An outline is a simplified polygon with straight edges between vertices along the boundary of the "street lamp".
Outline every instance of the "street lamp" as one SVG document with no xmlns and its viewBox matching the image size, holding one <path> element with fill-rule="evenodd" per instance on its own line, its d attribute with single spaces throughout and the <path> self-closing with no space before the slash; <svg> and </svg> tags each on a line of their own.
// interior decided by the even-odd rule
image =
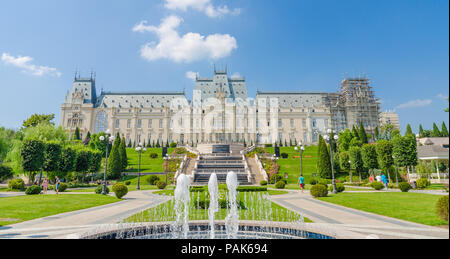
<svg viewBox="0 0 450 259">
<path fill-rule="evenodd" d="M 105 166 L 104 177 L 103 186 L 102 195 L 107 195 L 106 188 L 107 190 L 107 185 L 106 178 L 107 172 L 108 154 L 109 144 L 111 144 L 114 142 L 115 138 L 114 136 L 111 136 L 111 133 L 109 129 L 105 132 L 107 134 L 104 136 L 100 136 L 99 140 L 103 142 L 106 141 L 106 149 Z"/>
<path fill-rule="evenodd" d="M 348 162 L 349 163 L 349 167 L 350 173 L 349 172 L 350 178 L 350 182 L 353 183 L 353 178 L 351 170 L 352 170 L 351 165 L 351 164 L 352 163 L 350 159 Z"/>
<path fill-rule="evenodd" d="M 168 170 L 170 158 L 170 156 L 166 155 L 163 159 L 167 162 L 165 167 L 164 169 L 166 177 L 166 186 L 168 183 Z"/>
<path fill-rule="evenodd" d="M 333 141 L 338 141 L 339 137 L 338 135 L 334 135 L 333 139 L 331 136 L 331 135 L 333 132 L 332 128 L 327 130 L 328 135 L 325 135 L 324 138 L 330 145 L 330 157 L 332 173 L 332 174 L 333 194 L 337 194 L 336 181 L 334 172 L 333 155 Z"/>
<path fill-rule="evenodd" d="M 302 143 L 303 142 L 300 142 L 298 148 L 296 145 L 295 149 L 294 147 L 295 151 L 300 151 L 300 159 L 301 173 L 301 177 L 303 177 L 303 168 L 302 163 L 303 157 L 303 153 L 305 149 Z"/>
<path fill-rule="evenodd" d="M 140 172 L 141 160 L 141 156 L 143 150 L 145 152 L 147 149 L 144 147 L 143 149 L 143 144 L 141 143 L 139 143 L 137 149 L 136 147 L 136 152 L 140 153 L 139 154 L 139 157 L 138 172 L 137 190 L 140 190 Z"/>
<path fill-rule="evenodd" d="M 276 157 L 275 153 L 272 157 L 272 160 L 275 164 L 276 162 L 276 161 L 280 158 Z M 275 184 L 277 184 L 277 174 L 275 174 Z"/>
</svg>

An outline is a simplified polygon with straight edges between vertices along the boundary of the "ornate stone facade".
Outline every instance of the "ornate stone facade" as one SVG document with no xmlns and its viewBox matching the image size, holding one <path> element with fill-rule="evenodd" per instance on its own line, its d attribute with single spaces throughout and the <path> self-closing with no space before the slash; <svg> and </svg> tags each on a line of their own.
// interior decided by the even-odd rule
<svg viewBox="0 0 450 259">
<path fill-rule="evenodd" d="M 248 98 L 245 78 L 229 78 L 227 71 L 214 71 L 214 78 L 196 78 L 192 102 L 188 100 L 183 92 L 114 93 L 102 91 L 98 97 L 96 93 L 95 79 L 75 77 L 71 90 L 67 93 L 65 101 L 62 107 L 61 124 L 73 132 L 78 126 L 83 137 L 89 132 L 94 133 L 109 129 L 115 135 L 117 131 L 131 143 L 175 142 L 187 144 L 196 143 L 238 142 L 255 143 L 273 143 L 281 141 L 287 143 L 301 142 L 308 144 L 317 143 L 319 134 L 325 133 L 327 129 L 332 128 L 339 131 L 362 122 L 369 132 L 375 129 L 379 121 L 379 104 L 367 83 L 349 86 L 349 82 L 368 82 L 368 79 L 347 79 L 343 81 L 342 93 L 298 92 L 257 92 L 256 98 Z"/>
</svg>

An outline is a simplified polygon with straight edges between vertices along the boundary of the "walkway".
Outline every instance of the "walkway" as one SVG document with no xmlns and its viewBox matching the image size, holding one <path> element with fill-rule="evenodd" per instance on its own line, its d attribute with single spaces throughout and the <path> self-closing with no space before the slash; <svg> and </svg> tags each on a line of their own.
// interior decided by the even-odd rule
<svg viewBox="0 0 450 259">
<path fill-rule="evenodd" d="M 87 231 L 100 225 L 117 223 L 123 219 L 142 211 L 156 206 L 167 201 L 168 197 L 157 195 L 153 195 L 151 191 L 141 191 L 137 192 L 129 192 L 124 201 L 119 202 L 102 206 L 61 214 L 33 220 L 3 227 L 0 227 L 0 239 L 5 238 L 18 238 L 22 239 L 29 238 L 45 238 L 56 239 L 65 238 L 70 234 L 82 233 Z"/>
<path fill-rule="evenodd" d="M 315 199 L 306 190 L 303 194 L 298 191 L 289 191 L 288 195 L 273 196 L 272 201 L 282 206 L 303 214 L 314 222 L 316 227 L 323 228 L 335 233 L 340 233 L 341 238 L 364 238 L 376 237 L 384 239 L 418 239 L 449 238 L 449 230 L 441 228 L 428 226 L 424 225 L 369 213 L 325 202 Z"/>
</svg>

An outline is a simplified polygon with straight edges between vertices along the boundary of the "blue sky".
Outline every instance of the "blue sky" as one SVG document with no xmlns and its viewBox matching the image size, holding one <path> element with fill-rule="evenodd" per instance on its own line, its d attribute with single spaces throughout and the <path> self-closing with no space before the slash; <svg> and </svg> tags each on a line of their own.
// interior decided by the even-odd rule
<svg viewBox="0 0 450 259">
<path fill-rule="evenodd" d="M 19 128 L 23 120 L 33 113 L 55 113 L 59 123 L 60 109 L 66 93 L 71 86 L 76 68 L 86 77 L 92 69 L 96 72 L 98 92 L 102 88 L 109 91 L 179 91 L 185 89 L 189 97 L 192 93 L 193 81 L 186 76 L 187 71 L 197 72 L 202 76 L 211 76 L 214 62 L 219 67 L 227 65 L 231 74 L 237 73 L 246 76 L 250 95 L 254 97 L 256 90 L 336 91 L 344 75 L 353 76 L 365 73 L 370 77 L 378 98 L 382 99 L 382 110 L 395 110 L 399 113 L 403 132 L 408 122 L 417 130 L 420 123 L 430 129 L 433 122 L 448 121 L 448 115 L 442 111 L 449 104 L 442 98 L 449 95 L 449 2 L 445 0 L 260 0 L 90 0 L 38 0 L 2 0 L 0 12 L 0 126 Z"/>
</svg>

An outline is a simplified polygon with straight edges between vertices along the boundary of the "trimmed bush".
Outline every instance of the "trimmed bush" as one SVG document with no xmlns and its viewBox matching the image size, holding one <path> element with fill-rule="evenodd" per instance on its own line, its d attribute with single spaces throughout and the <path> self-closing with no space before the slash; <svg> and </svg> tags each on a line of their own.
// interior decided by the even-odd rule
<svg viewBox="0 0 450 259">
<path fill-rule="evenodd" d="M 370 184 L 371 187 L 376 190 L 381 190 L 385 188 L 385 185 L 383 183 L 379 182 L 374 182 Z"/>
<path fill-rule="evenodd" d="M 25 189 L 25 185 L 24 181 L 20 178 L 16 179 L 14 179 L 10 181 L 9 180 L 8 186 L 10 189 L 15 190 L 23 190 Z"/>
<path fill-rule="evenodd" d="M 412 189 L 412 186 L 408 183 L 404 182 L 400 182 L 399 185 L 399 189 L 403 192 L 410 192 L 408 191 Z"/>
<path fill-rule="evenodd" d="M 203 192 L 207 191 L 208 186 L 206 185 L 204 186 L 191 186 L 190 188 L 190 192 Z"/>
<path fill-rule="evenodd" d="M 238 192 L 265 192 L 267 191 L 267 187 L 257 186 L 238 186 L 237 189 Z"/>
<path fill-rule="evenodd" d="M 284 189 L 286 185 L 284 181 L 280 181 L 274 186 L 278 189 Z"/>
<path fill-rule="evenodd" d="M 162 190 L 166 188 L 167 184 L 166 183 L 162 181 L 158 181 L 156 184 L 157 187 Z"/>
<path fill-rule="evenodd" d="M 444 196 L 439 199 L 436 205 L 436 211 L 440 218 L 444 220 L 449 221 L 449 196 L 447 195 L 448 196 Z"/>
<path fill-rule="evenodd" d="M 66 183 L 60 183 L 59 188 L 59 192 L 65 192 L 67 190 L 68 186 Z"/>
<path fill-rule="evenodd" d="M 0 165 L 0 183 L 12 178 L 13 178 L 14 175 L 11 167 L 6 166 L 2 165 Z"/>
<path fill-rule="evenodd" d="M 177 147 L 177 143 L 173 142 L 170 144 L 170 148 L 176 148 Z"/>
<path fill-rule="evenodd" d="M 160 179 L 158 176 L 154 175 L 151 175 L 146 179 L 149 185 L 156 185 L 157 182 L 161 180 Z"/>
<path fill-rule="evenodd" d="M 317 198 L 318 197 L 327 197 L 328 193 L 328 191 L 327 186 L 326 186 L 322 184 L 316 184 L 311 188 L 310 193 L 313 197 Z"/>
<path fill-rule="evenodd" d="M 275 182 L 278 182 L 282 180 L 282 176 L 277 174 L 273 174 L 270 178 L 270 182 L 271 184 L 275 184 Z"/>
<path fill-rule="evenodd" d="M 129 186 L 130 184 L 131 186 L 131 181 L 125 181 L 125 185 Z"/>
<path fill-rule="evenodd" d="M 128 190 L 127 186 L 122 183 L 116 183 L 112 188 L 113 191 L 118 199 L 120 199 L 125 196 L 128 192 Z"/>
<path fill-rule="evenodd" d="M 318 181 L 315 179 L 310 179 L 309 184 L 314 186 L 314 185 L 318 184 Z"/>
<path fill-rule="evenodd" d="M 332 183 L 330 179 L 319 179 L 318 182 L 318 184 L 322 184 L 326 186 L 327 186 Z"/>
<path fill-rule="evenodd" d="M 102 194 L 103 190 L 103 185 L 99 185 L 95 190 L 95 193 L 98 194 Z M 110 192 L 110 190 L 107 186 L 106 188 L 106 194 L 109 194 Z"/>
<path fill-rule="evenodd" d="M 345 187 L 344 184 L 340 183 L 336 183 L 336 189 L 338 193 L 341 193 L 345 191 Z M 330 185 L 329 188 L 329 192 L 333 192 L 333 185 Z"/>
<path fill-rule="evenodd" d="M 430 182 L 429 180 L 425 178 L 420 178 L 422 179 L 417 180 L 417 189 L 425 189 L 432 184 Z"/>
<path fill-rule="evenodd" d="M 264 180 L 260 182 L 260 185 L 263 186 L 267 186 L 268 182 Z"/>
<path fill-rule="evenodd" d="M 25 192 L 26 195 L 37 195 L 41 193 L 41 187 L 36 185 L 35 185 L 28 187 Z"/>
<path fill-rule="evenodd" d="M 281 156 L 283 159 L 286 159 L 290 156 L 286 153 L 282 153 Z"/>
<path fill-rule="evenodd" d="M 151 153 L 150 156 L 151 159 L 157 159 L 158 158 L 158 154 L 156 153 Z"/>
</svg>

